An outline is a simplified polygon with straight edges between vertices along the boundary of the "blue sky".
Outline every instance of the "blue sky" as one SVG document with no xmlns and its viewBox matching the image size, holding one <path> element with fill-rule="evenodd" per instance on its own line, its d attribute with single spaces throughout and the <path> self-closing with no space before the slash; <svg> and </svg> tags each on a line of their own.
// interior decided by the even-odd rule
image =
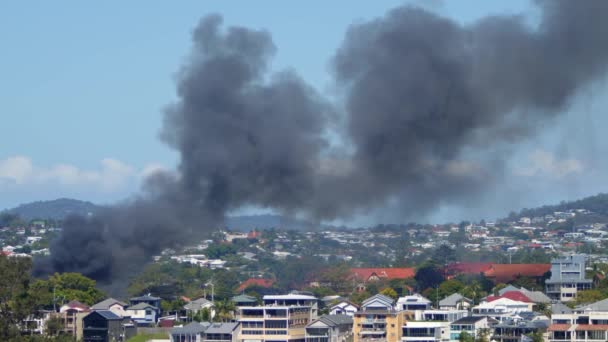
<svg viewBox="0 0 608 342">
<path fill-rule="evenodd" d="M 404 1 L 343 1 L 179 1 L 106 1 L 92 4 L 78 1 L 42 2 L 0 2 L 0 41 L 2 45 L 0 63 L 0 114 L 3 129 L 0 135 L 0 202 L 0 209 L 26 201 L 67 196 L 107 203 L 125 197 L 135 191 L 142 176 L 155 167 L 174 168 L 178 157 L 157 139 L 163 108 L 174 100 L 174 75 L 188 54 L 190 43 L 190 32 L 202 16 L 212 13 L 223 14 L 226 24 L 268 29 L 278 49 L 273 67 L 277 69 L 292 68 L 321 91 L 328 91 L 331 87 L 327 64 L 351 23 L 380 16 Z M 526 1 L 455 1 L 409 1 L 466 23 L 488 14 L 525 13 L 533 18 L 534 10 Z M 525 163 L 532 153 L 547 153 L 544 163 L 567 167 L 569 156 L 564 165 L 553 155 L 564 135 L 542 136 L 526 145 L 519 157 Z M 588 100 L 582 108 L 592 117 L 600 104 Z M 572 197 L 592 191 L 577 185 Z M 576 114 L 571 119 L 578 123 Z M 570 169 L 579 167 L 572 163 Z"/>
</svg>

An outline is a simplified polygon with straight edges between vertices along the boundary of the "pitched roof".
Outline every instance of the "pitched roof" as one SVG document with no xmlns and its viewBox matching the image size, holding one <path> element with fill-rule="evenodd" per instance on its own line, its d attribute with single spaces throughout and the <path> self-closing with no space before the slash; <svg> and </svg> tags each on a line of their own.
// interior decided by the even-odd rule
<svg viewBox="0 0 608 342">
<path fill-rule="evenodd" d="M 576 307 L 575 311 L 597 311 L 604 312 L 608 311 L 608 299 L 604 299 L 597 302 L 582 306 L 578 307 Z"/>
<path fill-rule="evenodd" d="M 413 278 L 415 275 L 415 268 L 353 268 L 349 271 L 353 277 L 363 281 L 367 281 L 373 276 L 384 279 L 404 279 Z"/>
<path fill-rule="evenodd" d="M 257 286 L 265 288 L 269 288 L 272 287 L 275 281 L 273 279 L 253 278 L 249 278 L 240 285 L 238 289 L 239 292 L 243 291 L 247 288 L 251 286 Z"/>
<path fill-rule="evenodd" d="M 505 292 L 500 296 L 489 296 L 485 299 L 489 302 L 502 298 L 506 298 L 514 300 L 528 303 L 532 303 L 532 300 L 522 293 L 523 292 L 517 291 L 507 291 L 509 292 Z"/>
<path fill-rule="evenodd" d="M 171 329 L 171 334 L 187 334 L 189 335 L 194 334 L 198 334 L 204 332 L 210 325 L 210 323 L 206 322 L 200 323 L 196 322 L 192 322 L 192 323 L 186 325 L 182 327 L 178 327 Z"/>
<path fill-rule="evenodd" d="M 69 309 L 75 309 L 81 311 L 85 311 L 90 309 L 91 308 L 87 305 L 80 302 L 76 300 L 73 300 L 64 305 L 65 306 Z"/>
<path fill-rule="evenodd" d="M 465 316 L 467 317 L 463 317 L 451 323 L 452 324 L 458 325 L 459 324 L 473 324 L 486 318 L 486 316 Z"/>
<path fill-rule="evenodd" d="M 92 312 L 88 315 L 84 317 L 87 317 L 93 314 L 97 314 L 108 320 L 122 320 L 122 318 L 111 311 L 107 310 L 97 310 Z"/>
<path fill-rule="evenodd" d="M 456 275 L 457 274 L 479 274 L 484 272 L 490 269 L 492 263 L 482 262 L 461 262 L 457 263 L 453 263 L 447 266 L 446 270 L 448 274 Z"/>
<path fill-rule="evenodd" d="M 128 307 L 127 310 L 141 310 L 150 309 L 157 310 L 157 308 L 147 303 L 142 302 L 135 305 Z"/>
<path fill-rule="evenodd" d="M 554 314 L 570 314 L 574 311 L 571 308 L 560 302 L 556 302 L 551 304 L 551 312 Z"/>
<path fill-rule="evenodd" d="M 498 291 L 499 295 L 501 295 L 505 293 L 505 292 L 512 291 L 518 291 L 521 289 L 517 287 L 510 284 Z"/>
<path fill-rule="evenodd" d="M 205 332 L 207 334 L 231 334 L 238 327 L 239 323 L 237 322 L 232 322 L 230 323 L 214 323 L 209 326 Z"/>
<path fill-rule="evenodd" d="M 127 304 L 121 301 L 117 300 L 113 298 L 108 298 L 96 304 L 95 304 L 90 308 L 93 310 L 108 310 L 112 305 L 117 304 L 121 305 L 123 307 L 127 306 Z"/>
<path fill-rule="evenodd" d="M 343 325 L 352 325 L 353 323 L 353 319 L 351 316 L 345 315 L 323 315 L 309 324 L 310 325 L 316 322 L 320 321 L 324 323 L 328 326 L 333 327 Z"/>
<path fill-rule="evenodd" d="M 459 303 L 463 301 L 470 303 L 474 302 L 470 299 L 465 297 L 458 293 L 455 293 L 439 301 L 439 306 L 455 306 Z"/>
<path fill-rule="evenodd" d="M 520 291 L 529 298 L 532 302 L 537 303 L 551 303 L 551 299 L 545 294 L 543 292 L 537 291 L 531 291 L 524 288 L 523 287 Z"/>
<path fill-rule="evenodd" d="M 534 277 L 540 277 L 550 271 L 551 265 L 549 264 L 492 264 L 491 268 L 484 273 L 487 278 L 492 278 L 497 282 L 508 282 L 514 280 L 519 276 Z"/>
<path fill-rule="evenodd" d="M 381 294 L 377 294 L 373 296 L 368 298 L 362 302 L 362 307 L 364 307 L 371 303 L 375 301 L 379 301 L 389 307 L 393 305 L 395 301 L 391 298 L 387 296 Z"/>
<path fill-rule="evenodd" d="M 255 297 L 247 295 L 241 294 L 243 295 L 238 295 L 234 297 L 232 297 L 232 301 L 234 302 L 241 303 L 245 302 L 246 303 L 256 303 L 257 301 L 257 299 Z"/>
</svg>

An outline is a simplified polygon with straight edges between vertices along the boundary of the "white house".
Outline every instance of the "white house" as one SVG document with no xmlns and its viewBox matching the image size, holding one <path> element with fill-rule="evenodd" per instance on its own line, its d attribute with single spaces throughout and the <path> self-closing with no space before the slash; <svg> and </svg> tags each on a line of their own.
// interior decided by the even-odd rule
<svg viewBox="0 0 608 342">
<path fill-rule="evenodd" d="M 396 306 L 395 304 L 395 309 L 399 311 L 405 310 L 407 311 L 426 310 L 431 308 L 431 301 L 419 294 L 414 294 L 408 296 L 400 297 L 397 301 Z"/>
<path fill-rule="evenodd" d="M 529 312 L 530 303 L 512 300 L 507 298 L 502 298 L 489 302 L 485 302 L 473 307 L 472 312 L 474 316 L 488 316 L 502 322 L 506 318 L 512 317 L 521 312 Z"/>
<path fill-rule="evenodd" d="M 135 305 L 130 307 L 125 310 L 127 316 L 131 318 L 138 325 L 153 325 L 157 322 L 158 314 L 158 309 L 150 304 L 144 303 L 139 303 Z"/>
<path fill-rule="evenodd" d="M 330 307 L 330 314 L 333 315 L 347 315 L 351 317 L 353 317 L 355 312 L 356 312 L 360 309 L 357 305 L 345 300 L 338 303 Z"/>
<path fill-rule="evenodd" d="M 127 306 L 127 304 L 113 298 L 109 298 L 92 306 L 91 311 L 108 310 L 121 317 L 126 317 L 127 315 L 125 309 Z"/>
</svg>

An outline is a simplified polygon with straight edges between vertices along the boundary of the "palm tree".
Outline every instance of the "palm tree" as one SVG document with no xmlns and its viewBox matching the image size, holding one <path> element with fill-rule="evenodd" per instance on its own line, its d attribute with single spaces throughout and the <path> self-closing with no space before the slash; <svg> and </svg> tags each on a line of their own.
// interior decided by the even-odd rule
<svg viewBox="0 0 608 342">
<path fill-rule="evenodd" d="M 233 320 L 233 313 L 235 309 L 235 303 L 231 300 L 225 299 L 215 303 L 216 314 L 214 320 L 223 322 L 227 322 Z"/>
</svg>

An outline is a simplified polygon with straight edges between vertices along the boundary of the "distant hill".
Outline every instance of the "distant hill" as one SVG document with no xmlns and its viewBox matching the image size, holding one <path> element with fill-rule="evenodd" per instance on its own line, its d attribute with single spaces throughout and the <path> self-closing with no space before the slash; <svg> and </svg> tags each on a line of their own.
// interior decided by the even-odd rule
<svg viewBox="0 0 608 342">
<path fill-rule="evenodd" d="M 64 198 L 47 201 L 38 201 L 20 205 L 16 207 L 5 211 L 15 214 L 24 219 L 28 220 L 40 218 L 41 219 L 51 219 L 60 220 L 71 214 L 76 214 L 85 216 L 89 214 L 94 214 L 102 207 L 90 202 Z"/>
<path fill-rule="evenodd" d="M 541 207 L 528 209 L 528 208 L 523 209 L 515 216 L 520 217 L 538 217 L 548 215 L 554 212 L 565 212 L 569 210 L 581 209 L 585 209 L 599 215 L 608 216 L 608 194 L 604 193 L 600 193 L 600 194 L 569 202 L 563 201 L 559 204 L 553 205 L 546 205 Z"/>
<path fill-rule="evenodd" d="M 265 214 L 263 215 L 253 215 L 231 216 L 226 219 L 226 227 L 232 230 L 247 231 L 256 228 L 261 229 L 274 228 L 301 229 L 312 230 L 320 228 L 322 226 L 307 221 L 290 218 L 279 215 Z"/>
</svg>

